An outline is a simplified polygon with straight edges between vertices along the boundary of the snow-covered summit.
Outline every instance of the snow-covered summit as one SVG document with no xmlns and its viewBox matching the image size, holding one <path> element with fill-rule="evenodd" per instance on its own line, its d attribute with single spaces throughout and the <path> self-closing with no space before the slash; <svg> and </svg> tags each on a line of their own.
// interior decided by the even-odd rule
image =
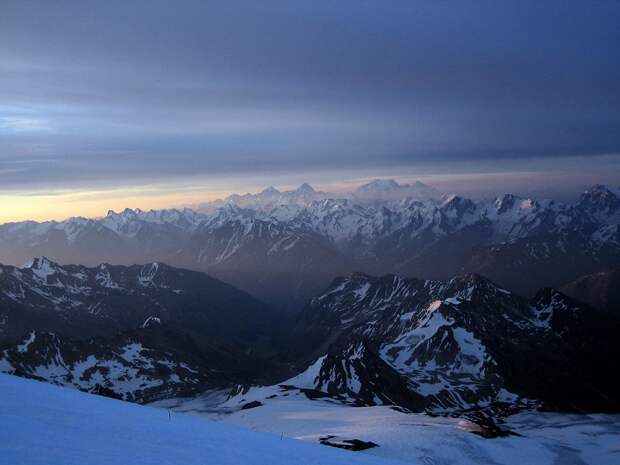
<svg viewBox="0 0 620 465">
<path fill-rule="evenodd" d="M 315 189 L 308 183 L 303 183 L 294 191 L 298 194 L 304 195 L 305 194 L 312 194 L 316 193 Z"/>
<path fill-rule="evenodd" d="M 400 184 L 393 179 L 376 179 L 361 186 L 352 192 L 352 197 L 359 200 L 374 201 L 393 201 L 409 197 L 418 200 L 426 200 L 437 199 L 440 195 L 438 191 L 418 180 L 412 184 Z"/>
<path fill-rule="evenodd" d="M 54 270 L 59 267 L 57 264 L 44 256 L 40 257 L 35 257 L 25 263 L 22 268 L 27 269 L 38 270 L 36 271 L 45 270 Z"/>
</svg>

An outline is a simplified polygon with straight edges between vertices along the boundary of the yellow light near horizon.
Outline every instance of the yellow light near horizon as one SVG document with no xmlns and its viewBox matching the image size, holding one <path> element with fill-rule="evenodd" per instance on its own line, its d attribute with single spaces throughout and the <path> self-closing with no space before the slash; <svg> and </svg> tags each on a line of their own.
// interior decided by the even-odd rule
<svg viewBox="0 0 620 465">
<path fill-rule="evenodd" d="M 164 192 L 154 193 L 147 190 L 143 193 L 138 189 L 119 189 L 111 191 L 86 191 L 52 194 L 0 194 L 0 223 L 14 222 L 28 220 L 42 221 L 51 220 L 63 220 L 73 216 L 96 217 L 105 215 L 109 209 L 120 211 L 126 208 L 139 208 L 145 210 L 175 207 L 209 201 L 222 196 L 211 193 L 199 194 L 195 193 L 189 194 L 168 193 Z"/>
</svg>

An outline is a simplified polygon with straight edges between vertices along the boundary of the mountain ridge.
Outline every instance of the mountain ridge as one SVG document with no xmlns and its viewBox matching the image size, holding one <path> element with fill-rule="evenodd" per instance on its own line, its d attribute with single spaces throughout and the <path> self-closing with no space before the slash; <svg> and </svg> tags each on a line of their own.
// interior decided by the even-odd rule
<svg viewBox="0 0 620 465">
<path fill-rule="evenodd" d="M 566 411 L 618 412 L 620 407 L 615 394 L 620 386 L 610 371 L 609 362 L 620 356 L 617 334 L 620 329 L 620 319 L 611 312 L 596 310 L 551 288 L 543 288 L 532 298 L 522 297 L 473 272 L 442 280 L 408 278 L 393 274 L 375 276 L 359 272 L 335 278 L 329 286 L 310 300 L 291 326 L 283 326 L 282 339 L 268 343 L 279 332 L 276 321 L 261 329 L 265 314 L 241 312 L 229 293 L 224 293 L 224 307 L 213 307 L 227 316 L 222 322 L 200 297 L 208 281 L 202 274 L 156 264 L 129 267 L 103 266 L 92 268 L 59 265 L 45 258 L 36 258 L 22 268 L 0 267 L 0 370 L 10 373 L 138 402 L 149 402 L 173 396 L 193 396 L 210 389 L 231 389 L 229 405 L 257 395 L 282 397 L 295 390 L 309 398 L 330 398 L 336 402 L 359 406 L 390 405 L 421 413 L 467 415 L 476 412 L 497 416 L 532 408 Z M 92 313 L 92 301 L 105 302 L 113 295 L 113 308 L 104 303 Z M 15 316 L 33 311 L 37 318 L 21 320 Z M 213 289 L 229 288 L 221 283 L 205 291 L 213 299 Z M 96 328 L 103 321 L 97 334 L 86 334 L 84 327 Z M 18 308 L 7 306 L 8 301 L 22 303 Z M 145 309 L 139 305 L 147 296 L 150 300 Z M 22 336 L 7 337 L 7 330 Z M 80 324 L 58 325 L 57 321 Z M 176 277 L 186 284 L 178 287 Z"/>
<path fill-rule="evenodd" d="M 608 369 L 608 363 L 620 354 L 620 348 L 614 336 L 620 328 L 620 319 L 571 299 L 551 288 L 542 289 L 531 299 L 522 298 L 476 274 L 458 276 L 448 281 L 409 279 L 393 275 L 377 277 L 357 273 L 335 280 L 327 290 L 308 304 L 291 335 L 292 353 L 304 371 L 296 379 L 305 379 L 304 388 L 312 388 L 336 396 L 342 396 L 362 405 L 382 405 L 401 398 L 400 405 L 414 411 L 453 412 L 486 409 L 497 413 L 536 406 L 555 410 L 618 411 L 620 405 L 615 398 L 616 381 Z M 392 392 L 384 385 L 376 386 L 373 372 L 390 373 L 386 378 L 401 380 L 390 384 Z M 559 385 L 563 386 L 563 392 L 556 392 Z"/>
<path fill-rule="evenodd" d="M 130 264 L 157 261 L 209 273 L 273 304 L 290 309 L 299 308 L 336 276 L 358 270 L 374 274 L 392 272 L 404 275 L 444 279 L 463 272 L 481 273 L 520 293 L 531 295 L 541 286 L 559 287 L 585 274 L 612 268 L 620 263 L 620 200 L 614 192 L 603 186 L 597 185 L 585 191 L 575 204 L 525 198 L 507 194 L 491 200 L 474 200 L 459 196 L 419 199 L 406 196 L 388 200 L 325 197 L 321 192 L 301 188 L 302 194 L 320 195 L 299 205 L 294 202 L 277 203 L 282 193 L 276 189 L 267 189 L 257 195 L 272 198 L 265 204 L 229 201 L 207 213 L 178 209 L 145 211 L 127 209 L 120 213 L 112 212 L 100 219 L 73 218 L 62 222 L 25 222 L 0 225 L 0 261 L 19 265 L 35 255 L 46 255 L 61 263 L 80 262 L 90 266 L 101 263 Z M 392 183 L 385 180 L 381 185 L 391 189 Z M 408 185 L 398 185 L 397 191 L 409 189 Z"/>
<path fill-rule="evenodd" d="M 79 265 L 61 265 L 41 256 L 32 260 L 21 268 L 0 264 L 0 344 L 13 344 L 32 331 L 56 333 L 66 338 L 80 340 L 96 337 L 111 338 L 124 331 L 134 331 L 164 325 L 172 330 L 189 336 L 202 351 L 227 360 L 237 359 L 237 363 L 246 367 L 249 373 L 259 373 L 274 350 L 273 332 L 282 324 L 282 316 L 269 306 L 246 293 L 203 273 L 171 267 L 159 262 L 142 265 L 123 266 L 102 264 L 96 267 L 87 267 Z"/>
</svg>

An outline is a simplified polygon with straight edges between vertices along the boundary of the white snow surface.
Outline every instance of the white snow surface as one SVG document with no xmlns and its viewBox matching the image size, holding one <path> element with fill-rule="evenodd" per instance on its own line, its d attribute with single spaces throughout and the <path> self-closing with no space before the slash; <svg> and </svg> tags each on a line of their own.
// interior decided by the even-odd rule
<svg viewBox="0 0 620 465">
<path fill-rule="evenodd" d="M 357 465 L 384 465 L 403 463 L 366 454 L 360 454 L 295 440 L 273 434 L 254 432 L 247 429 L 219 423 L 195 416 L 168 412 L 164 410 L 128 403 L 7 375 L 0 375 L 0 464 L 15 465 L 221 465 Z"/>
<path fill-rule="evenodd" d="M 386 406 L 352 407 L 328 400 L 310 400 L 300 393 L 292 390 L 271 398 L 276 392 L 273 387 L 252 389 L 238 399 L 240 403 L 258 399 L 264 406 L 243 410 L 235 409 L 230 400 L 222 403 L 222 393 L 209 394 L 197 399 L 172 399 L 152 404 L 159 407 L 208 417 L 230 425 L 240 426 L 315 443 L 320 436 L 333 435 L 343 439 L 357 439 L 375 442 L 379 447 L 355 453 L 355 458 L 365 455 L 376 457 L 377 463 L 382 459 L 393 459 L 412 464 L 435 465 L 616 465 L 620 451 L 620 415 L 580 415 L 528 412 L 509 417 L 505 427 L 522 435 L 491 439 L 486 439 L 472 433 L 476 426 L 463 419 L 401 413 Z M 353 456 L 344 463 L 354 463 Z"/>
<path fill-rule="evenodd" d="M 29 334 L 27 339 L 21 344 L 17 346 L 17 350 L 18 352 L 23 353 L 27 352 L 28 348 L 31 343 L 35 341 L 36 337 L 36 332 L 32 330 Z"/>
</svg>

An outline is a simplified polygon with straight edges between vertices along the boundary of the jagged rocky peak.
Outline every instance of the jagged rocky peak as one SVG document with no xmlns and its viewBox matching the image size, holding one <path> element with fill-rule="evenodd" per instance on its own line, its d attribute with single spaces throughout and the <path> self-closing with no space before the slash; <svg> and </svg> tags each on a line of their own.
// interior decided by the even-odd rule
<svg viewBox="0 0 620 465">
<path fill-rule="evenodd" d="M 127 207 L 122 210 L 123 211 L 116 212 L 116 211 L 112 209 L 108 210 L 107 216 L 113 217 L 116 216 L 135 216 L 141 213 L 144 213 L 138 208 L 134 209 Z"/>
<path fill-rule="evenodd" d="M 532 299 L 532 306 L 539 310 L 547 309 L 545 310 L 552 312 L 556 310 L 576 309 L 584 305 L 549 286 L 538 291 Z"/>
<path fill-rule="evenodd" d="M 599 184 L 591 187 L 581 194 L 579 201 L 579 205 L 586 208 L 609 214 L 613 213 L 620 208 L 620 198 L 605 186 Z"/>
<path fill-rule="evenodd" d="M 112 209 L 108 210 L 106 217 L 103 218 L 104 221 L 125 221 L 137 218 L 142 212 L 141 210 L 137 209 L 126 208 L 121 211 L 117 212 Z"/>
<path fill-rule="evenodd" d="M 53 269 L 58 268 L 58 264 L 44 256 L 40 256 L 38 257 L 34 257 L 23 265 L 22 268 L 30 269 L 34 269 L 53 268 Z"/>
<path fill-rule="evenodd" d="M 340 283 L 345 283 L 349 285 L 353 284 L 354 285 L 365 283 L 370 281 L 376 278 L 362 272 L 353 272 L 346 276 L 342 277 L 336 278 L 332 284 L 332 286 L 336 285 L 340 286 Z"/>
<path fill-rule="evenodd" d="M 510 291 L 501 288 L 488 278 L 476 273 L 469 273 L 467 274 L 457 276 L 448 281 L 445 288 L 446 293 L 453 291 L 460 294 L 464 292 L 468 294 L 471 297 L 480 292 L 496 294 L 511 295 Z"/>
<path fill-rule="evenodd" d="M 32 274 L 37 277 L 44 280 L 49 276 L 59 272 L 63 272 L 62 266 L 44 256 L 35 257 L 30 260 L 22 266 L 22 270 L 31 270 Z"/>
<path fill-rule="evenodd" d="M 156 222 L 166 220 L 176 221 L 183 217 L 191 218 L 197 216 L 196 212 L 189 208 L 177 209 L 178 208 L 160 209 L 151 209 L 147 211 L 136 208 L 134 209 L 126 208 L 118 213 L 113 210 L 108 211 L 107 217 L 112 218 L 119 217 L 131 219 L 138 219 Z"/>
<path fill-rule="evenodd" d="M 143 265 L 139 273 L 137 278 L 140 285 L 145 286 L 154 285 L 154 280 L 158 274 L 160 270 L 160 265 L 157 261 L 152 263 Z"/>
<path fill-rule="evenodd" d="M 476 203 L 470 199 L 455 195 L 452 195 L 445 198 L 441 206 L 441 210 L 443 218 L 448 221 L 444 225 L 451 225 L 456 228 L 468 223 L 463 221 L 468 218 L 472 221 L 474 220 L 477 209 Z"/>
<path fill-rule="evenodd" d="M 448 195 L 443 198 L 442 207 L 445 209 L 456 209 L 471 208 L 475 208 L 475 204 L 473 200 L 463 197 L 459 195 Z"/>
<path fill-rule="evenodd" d="M 514 208 L 517 204 L 521 205 L 524 199 L 520 197 L 513 194 L 505 194 L 496 198 L 494 203 L 498 213 L 501 214 L 506 212 Z M 531 199 L 525 199 L 532 203 Z"/>
<path fill-rule="evenodd" d="M 444 284 L 435 284 L 432 288 L 431 296 L 451 305 L 457 305 L 460 309 L 465 302 L 470 310 L 484 313 L 491 312 L 502 319 L 510 315 L 520 318 L 529 318 L 530 313 L 529 306 L 525 302 L 524 298 L 505 289 L 483 276 L 474 273 L 470 273 L 453 278 Z"/>
<path fill-rule="evenodd" d="M 388 302 L 422 293 L 431 292 L 427 297 L 432 300 L 445 300 L 450 302 L 487 300 L 485 299 L 492 298 L 499 302 L 520 299 L 516 295 L 501 287 L 482 275 L 471 273 L 457 276 L 447 281 L 437 281 L 408 278 L 392 274 L 380 276 L 372 276 L 358 272 L 335 279 L 327 290 L 315 300 L 327 302 L 331 299 L 337 299 L 341 301 L 347 296 L 347 301 L 359 303 L 368 298 L 373 304 L 384 304 Z"/>
<path fill-rule="evenodd" d="M 613 194 L 608 188 L 608 187 L 602 184 L 595 184 L 584 191 L 581 196 L 584 197 L 606 197 Z"/>
<path fill-rule="evenodd" d="M 308 183 L 303 183 L 297 188 L 296 192 L 302 194 L 311 194 L 316 193 L 315 189 Z"/>
<path fill-rule="evenodd" d="M 303 316 L 307 329 L 296 335 L 297 340 L 309 340 L 308 350 L 314 361 L 319 357 L 320 366 L 313 366 L 316 389 L 356 399 L 366 405 L 383 402 L 383 393 L 390 399 L 397 395 L 406 400 L 399 404 L 409 407 L 418 404 L 435 411 L 508 406 L 519 408 L 539 403 L 554 402 L 566 408 L 600 404 L 609 409 L 610 403 L 603 398 L 613 390 L 603 372 L 590 366 L 593 360 L 576 358 L 570 353 L 603 354 L 608 349 L 594 334 L 612 333 L 617 323 L 552 289 L 544 289 L 531 301 L 510 292 L 477 274 L 466 274 L 447 281 L 419 281 L 391 276 L 374 278 L 360 274 L 354 274 L 336 281 L 322 296 L 310 302 Z M 550 379 L 571 379 L 570 387 L 559 396 L 544 377 L 531 377 L 535 372 L 544 373 Z M 380 369 L 398 379 L 390 387 L 373 385 L 373 373 Z M 360 350 L 359 340 L 365 341 L 365 350 Z M 354 299 L 356 293 L 365 298 Z"/>
</svg>

